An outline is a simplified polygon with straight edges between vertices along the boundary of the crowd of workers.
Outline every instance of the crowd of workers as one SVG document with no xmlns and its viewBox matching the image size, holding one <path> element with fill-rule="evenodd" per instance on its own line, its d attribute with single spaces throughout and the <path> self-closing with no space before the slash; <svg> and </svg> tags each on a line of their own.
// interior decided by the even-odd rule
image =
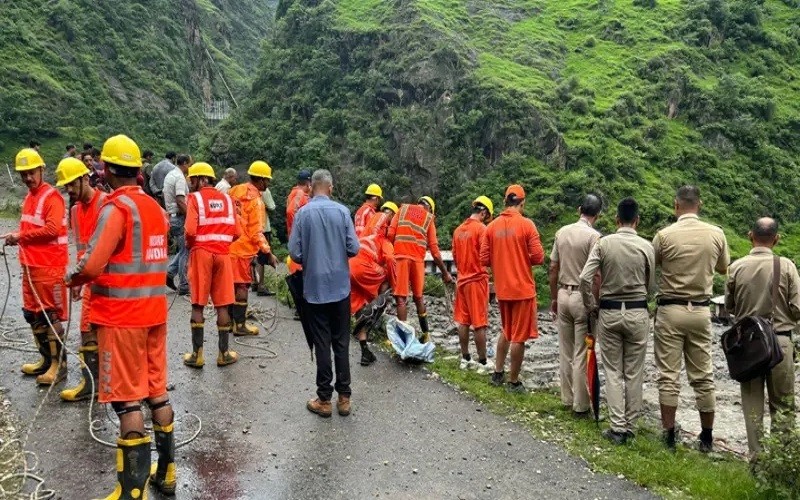
<svg viewBox="0 0 800 500">
<path fill-rule="evenodd" d="M 122 135 L 109 138 L 97 156 L 99 167 L 77 158 L 70 147 L 56 170 L 57 185 L 70 197 L 70 212 L 58 190 L 43 180 L 44 161 L 35 147 L 20 150 L 14 163 L 29 191 L 23 203 L 19 231 L 2 235 L 6 245 L 18 245 L 22 274 L 23 310 L 41 358 L 21 367 L 41 385 L 54 385 L 66 377 L 63 321 L 67 320 L 68 294 L 81 302 L 81 382 L 60 394 L 65 402 L 93 398 L 112 405 L 120 420 L 117 462 L 118 484 L 108 499 L 139 498 L 148 481 L 167 494 L 176 488 L 173 415 L 166 387 L 166 285 L 191 298 L 191 350 L 183 356 L 185 366 L 204 367 L 204 309 L 210 300 L 216 311 L 219 367 L 235 364 L 239 356 L 229 348 L 229 335 L 259 335 L 259 328 L 247 321 L 248 296 L 256 266 L 278 266 L 270 245 L 268 212 L 276 208 L 269 189 L 273 169 L 263 160 L 250 164 L 247 182 L 237 183 L 236 170 L 228 169 L 218 183 L 212 165 L 170 152 L 151 169 L 134 140 Z M 407 320 L 409 294 L 415 303 L 422 343 L 428 340 L 430 332 L 423 295 L 426 251 L 430 253 L 445 283 L 455 283 L 454 320 L 457 324 L 462 357 L 460 368 L 488 370 L 487 335 L 491 273 L 502 325 L 490 381 L 514 393 L 525 393 L 520 376 L 527 341 L 538 337 L 536 287 L 531 267 L 545 263 L 545 254 L 536 225 L 524 215 L 527 194 L 521 185 L 509 185 L 503 196 L 504 209 L 495 217 L 494 203 L 485 194 L 472 201 L 470 215 L 454 232 L 451 245 L 458 274 L 456 283 L 442 260 L 436 229 L 436 203 L 429 195 L 401 205 L 385 200 L 380 185 L 367 186 L 364 203 L 352 218 L 347 207 L 332 200 L 333 180 L 328 170 L 301 171 L 286 203 L 289 278 L 300 278 L 292 293 L 302 325 L 317 358 L 317 397 L 306 404 L 310 412 L 331 417 L 333 390 L 339 415 L 351 414 L 349 350 L 352 317 L 364 367 L 376 360 L 366 340 L 393 294 L 399 321 Z M 701 202 L 698 188 L 683 185 L 675 196 L 676 223 L 659 231 L 652 243 L 638 236 L 639 206 L 633 198 L 622 199 L 616 209 L 616 233 L 603 237 L 593 228 L 603 209 L 602 199 L 590 193 L 579 208 L 579 220 L 558 230 L 550 256 L 549 283 L 560 342 L 561 400 L 579 419 L 588 416 L 590 409 L 586 372 L 586 338 L 591 327 L 599 342 L 605 375 L 610 425 L 604 436 L 618 445 L 632 439 L 642 404 L 642 384 L 649 330 L 648 300 L 657 289 L 654 346 L 665 445 L 673 450 L 677 443 L 675 420 L 683 364 L 695 395 L 701 423 L 700 450 L 712 450 L 715 399 L 709 302 L 715 272 L 726 275 L 730 263 L 724 232 L 698 219 Z M 789 335 L 800 318 L 800 278 L 792 261 L 780 259 L 780 276 L 773 278 L 773 246 L 779 241 L 777 222 L 767 218 L 757 220 L 750 234 L 754 251 L 730 266 L 725 302 L 735 316 L 765 314 L 774 306 L 773 319 L 785 360 L 767 376 L 741 385 L 750 453 L 758 453 L 766 384 L 771 412 L 785 414 L 784 425 L 793 425 L 793 346 Z M 151 408 L 158 461 L 150 467 L 150 441 L 140 408 L 143 401 Z M 773 279 L 779 279 L 779 304 L 764 299 Z M 67 271 L 69 232 L 77 249 L 77 263 Z M 470 354 L 470 331 L 474 332 L 477 361 Z M 170 261 L 168 233 L 177 247 Z"/>
</svg>

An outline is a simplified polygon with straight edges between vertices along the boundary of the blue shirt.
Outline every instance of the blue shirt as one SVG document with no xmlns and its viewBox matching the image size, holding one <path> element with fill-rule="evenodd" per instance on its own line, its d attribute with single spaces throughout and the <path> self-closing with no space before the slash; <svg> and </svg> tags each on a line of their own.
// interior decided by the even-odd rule
<svg viewBox="0 0 800 500">
<path fill-rule="evenodd" d="M 297 212 L 289 241 L 289 250 L 292 260 L 303 265 L 303 279 L 304 297 L 309 303 L 322 304 L 337 302 L 349 297 L 350 289 L 349 258 L 358 254 L 359 245 L 349 211 L 346 207 L 322 195 L 315 195 L 309 202 Z"/>
</svg>

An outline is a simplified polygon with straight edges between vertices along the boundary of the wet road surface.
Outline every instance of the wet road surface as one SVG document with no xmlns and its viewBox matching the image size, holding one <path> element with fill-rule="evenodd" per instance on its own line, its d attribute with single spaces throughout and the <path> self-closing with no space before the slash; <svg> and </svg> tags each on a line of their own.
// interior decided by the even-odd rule
<svg viewBox="0 0 800 500">
<path fill-rule="evenodd" d="M 306 411 L 305 402 L 315 394 L 315 372 L 298 322 L 292 322 L 290 309 L 280 306 L 274 331 L 245 341 L 263 343 L 279 355 L 274 359 L 242 359 L 235 366 L 216 368 L 216 334 L 209 319 L 206 331 L 206 366 L 200 371 L 183 366 L 180 355 L 190 346 L 189 303 L 179 298 L 170 311 L 168 356 L 172 403 L 175 410 L 177 441 L 185 440 L 198 426 L 188 411 L 202 418 L 202 431 L 196 440 L 177 451 L 178 499 L 447 498 L 533 498 L 608 499 L 653 498 L 649 492 L 617 477 L 592 473 L 581 460 L 571 457 L 557 446 L 537 441 L 521 427 L 508 422 L 436 380 L 428 380 L 424 369 L 399 364 L 380 353 L 377 363 L 368 369 L 358 365 L 358 342 L 351 343 L 353 415 L 323 419 Z M 115 484 L 114 450 L 95 443 L 88 433 L 87 402 L 63 404 L 53 390 L 36 422 L 27 447 L 41 458 L 38 471 L 61 498 L 78 499 L 105 496 Z M 18 371 L 21 363 L 36 356 L 0 348 L 0 385 L 4 386 L 21 429 L 26 429 L 44 393 Z M 16 252 L 8 252 L 12 270 L 12 291 L 5 324 L 22 325 Z M 116 429 L 101 405 L 93 415 L 104 423 L 97 433 L 109 442 L 115 439 Z M 250 297 L 256 308 L 273 311 L 275 299 Z M 78 343 L 77 314 L 67 343 L 75 350 Z M 79 374 L 76 360 L 70 359 L 69 385 L 77 381 Z M 243 356 L 262 352 L 231 344 Z M 5 294 L 6 276 L 0 269 L 0 290 Z M 12 335 L 29 338 L 24 330 Z M 162 498 L 151 491 L 151 498 Z"/>
</svg>

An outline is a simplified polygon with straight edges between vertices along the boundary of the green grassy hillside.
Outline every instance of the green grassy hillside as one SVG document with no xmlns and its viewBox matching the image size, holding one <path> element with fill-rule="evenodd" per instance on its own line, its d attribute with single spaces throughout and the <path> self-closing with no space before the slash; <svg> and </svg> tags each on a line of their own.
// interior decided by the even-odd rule
<svg viewBox="0 0 800 500">
<path fill-rule="evenodd" d="M 250 101 L 204 144 L 220 163 L 235 164 L 263 155 L 279 169 L 330 167 L 336 173 L 338 194 L 355 207 L 362 187 L 372 181 L 384 182 L 392 199 L 409 200 L 423 194 L 434 194 L 441 208 L 439 222 L 447 233 L 466 213 L 468 200 L 483 192 L 500 204 L 503 186 L 521 181 L 531 193 L 529 212 L 549 237 L 559 224 L 572 219 L 583 192 L 597 189 L 611 201 L 633 194 L 643 204 L 644 233 L 649 234 L 669 220 L 674 189 L 682 183 L 698 183 L 704 191 L 704 213 L 728 229 L 736 254 L 747 250 L 743 236 L 755 216 L 772 213 L 786 224 L 798 219 L 800 130 L 800 11 L 794 0 L 398 0 L 280 1 L 275 34 L 266 44 Z M 601 226 L 611 230 L 613 217 L 606 217 Z M 290 184 L 288 174 L 278 193 Z"/>
<path fill-rule="evenodd" d="M 52 1 L 6 0 L 0 3 L 0 150 L 4 162 L 30 140 L 37 139 L 45 145 L 45 159 L 51 162 L 60 157 L 67 142 L 79 143 L 87 139 L 97 144 L 111 134 L 123 131 L 133 136 L 146 148 L 186 147 L 207 129 L 202 107 L 205 101 L 223 98 L 230 100 L 224 81 L 238 100 L 246 95 L 258 60 L 260 40 L 265 36 L 273 18 L 272 2 L 249 0 L 180 0 L 117 1 L 59 0 Z"/>
</svg>

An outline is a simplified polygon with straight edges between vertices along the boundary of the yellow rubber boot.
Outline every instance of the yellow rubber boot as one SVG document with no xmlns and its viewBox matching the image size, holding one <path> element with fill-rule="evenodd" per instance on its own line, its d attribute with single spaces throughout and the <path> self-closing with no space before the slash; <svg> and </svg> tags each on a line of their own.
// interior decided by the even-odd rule
<svg viewBox="0 0 800 500">
<path fill-rule="evenodd" d="M 66 378 L 67 372 L 67 366 L 65 356 L 65 352 L 62 348 L 61 342 L 56 338 L 54 334 L 50 334 L 48 342 L 49 346 L 51 363 L 47 371 L 36 378 L 36 384 L 48 386 L 57 384 Z"/>
<path fill-rule="evenodd" d="M 96 397 L 98 390 L 99 378 L 98 380 L 99 370 L 98 345 L 84 345 L 79 350 L 78 355 L 81 360 L 81 366 L 82 376 L 80 381 L 76 387 L 61 391 L 60 396 L 63 401 L 68 402 L 74 402 L 84 400 L 90 397 Z M 94 393 L 92 393 L 92 385 L 90 377 L 94 380 Z"/>
<path fill-rule="evenodd" d="M 427 343 L 430 339 L 430 332 L 428 323 L 427 318 L 427 312 L 418 315 L 418 319 L 420 324 L 421 334 L 419 339 L 421 343 Z"/>
<path fill-rule="evenodd" d="M 236 302 L 231 305 L 231 314 L 233 321 L 233 332 L 234 336 L 252 336 L 260 334 L 258 327 L 246 321 L 247 302 Z"/>
<path fill-rule="evenodd" d="M 150 446 L 151 440 L 149 436 L 135 439 L 118 439 L 116 457 L 117 483 L 113 492 L 102 500 L 147 500 L 147 485 L 149 478 L 151 460 L 150 455 Z"/>
<path fill-rule="evenodd" d="M 153 464 L 150 469 L 150 482 L 162 493 L 168 495 L 174 495 L 176 488 L 175 442 L 174 439 L 174 424 L 170 424 L 166 426 L 161 426 L 154 423 L 153 427 L 158 458 L 157 463 Z"/>
<path fill-rule="evenodd" d="M 22 364 L 21 371 L 26 375 L 37 376 L 46 372 L 50 367 L 51 361 L 47 338 L 48 328 L 42 329 L 33 329 L 33 334 L 34 340 L 41 357 L 38 362 Z"/>
<path fill-rule="evenodd" d="M 217 360 L 217 366 L 225 366 L 236 363 L 238 360 L 238 355 L 236 352 L 229 349 L 229 334 L 231 333 L 232 327 L 229 325 L 226 326 L 218 326 L 219 339 L 218 343 L 219 353 Z"/>
<path fill-rule="evenodd" d="M 204 366 L 203 347 L 204 327 L 204 323 L 191 323 L 192 345 L 193 352 L 184 354 L 183 361 L 185 365 L 195 368 L 201 368 Z"/>
</svg>

